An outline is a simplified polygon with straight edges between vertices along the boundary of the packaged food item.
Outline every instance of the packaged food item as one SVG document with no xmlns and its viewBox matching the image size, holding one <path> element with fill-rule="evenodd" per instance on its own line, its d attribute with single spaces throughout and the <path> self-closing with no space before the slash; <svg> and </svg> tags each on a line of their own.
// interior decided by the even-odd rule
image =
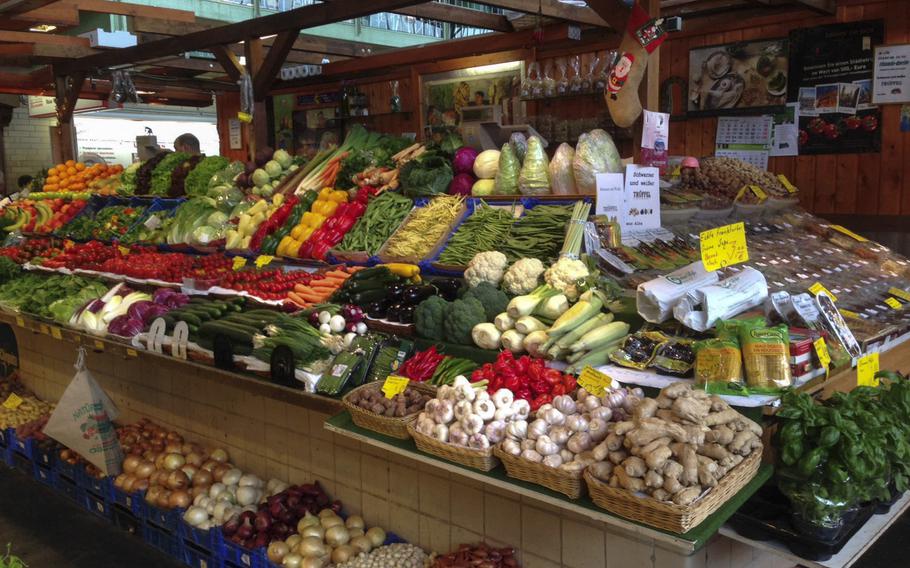
<svg viewBox="0 0 910 568">
<path fill-rule="evenodd" d="M 786 325 L 766 327 L 763 320 L 747 320 L 740 326 L 739 335 L 746 375 L 746 383 L 750 392 L 759 392 L 772 393 L 784 388 L 792 386 L 792 376 L 789 361 L 789 333 Z"/>
<path fill-rule="evenodd" d="M 638 285 L 636 295 L 637 311 L 642 318 L 651 323 L 662 323 L 671 317 L 673 308 L 677 301 L 692 290 L 718 282 L 719 278 L 718 273 L 706 271 L 700 260 L 689 265 L 667 274 Z"/>
<path fill-rule="evenodd" d="M 557 149 L 549 165 L 549 175 L 552 193 L 556 195 L 573 195 L 577 192 L 576 187 L 573 166 L 575 151 L 573 147 L 566 143 L 562 143 Z"/>
<path fill-rule="evenodd" d="M 659 347 L 669 339 L 660 332 L 647 331 L 633 334 L 624 339 L 620 348 L 610 354 L 610 360 L 621 366 L 642 370 L 649 366 L 654 359 Z"/>
<path fill-rule="evenodd" d="M 694 347 L 696 355 L 695 362 L 695 380 L 696 384 L 703 387 L 708 393 L 744 394 L 745 388 L 742 371 L 742 355 L 735 326 L 724 326 L 724 322 L 718 322 L 717 337 L 695 343 Z"/>
<path fill-rule="evenodd" d="M 693 368 L 695 361 L 695 353 L 693 347 L 694 341 L 685 339 L 672 339 L 660 345 L 650 366 L 659 372 L 657 373 L 683 377 L 689 375 Z"/>
<path fill-rule="evenodd" d="M 749 309 L 762 304 L 768 296 L 768 287 L 764 276 L 758 271 L 749 267 L 745 267 L 733 276 L 717 283 L 690 291 L 673 307 L 673 314 L 676 319 L 688 327 L 698 331 L 705 331 L 711 327 L 719 320 L 733 317 Z"/>
</svg>

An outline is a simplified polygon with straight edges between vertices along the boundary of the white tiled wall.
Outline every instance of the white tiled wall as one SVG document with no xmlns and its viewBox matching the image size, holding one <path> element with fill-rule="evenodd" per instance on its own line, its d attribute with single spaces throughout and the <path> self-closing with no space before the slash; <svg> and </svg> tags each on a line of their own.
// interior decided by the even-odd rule
<svg viewBox="0 0 910 568">
<path fill-rule="evenodd" d="M 464 542 L 486 541 L 498 545 L 511 545 L 519 550 L 524 568 L 672 568 L 784 568 L 790 564 L 756 554 L 744 545 L 719 537 L 688 559 L 629 534 L 529 498 L 495 488 L 330 433 L 322 427 L 326 415 L 245 392 L 224 382 L 219 374 L 156 358 L 124 359 L 105 354 L 88 353 L 88 368 L 121 410 L 123 423 L 146 417 L 184 433 L 189 438 L 228 449 L 234 462 L 243 469 L 293 482 L 320 481 L 331 495 L 342 500 L 347 511 L 361 513 L 369 524 L 380 525 L 428 549 L 445 552 Z M 49 400 L 58 400 L 73 374 L 74 345 L 18 330 L 22 379 L 39 395 Z"/>
<path fill-rule="evenodd" d="M 50 127 L 56 124 L 56 119 L 49 118 L 39 119 L 29 117 L 27 107 L 23 105 L 14 109 L 11 122 L 4 130 L 5 169 L 7 184 L 11 191 L 16 191 L 16 183 L 19 176 L 26 175 L 33 176 L 42 169 L 52 165 L 51 142 L 51 132 Z"/>
</svg>

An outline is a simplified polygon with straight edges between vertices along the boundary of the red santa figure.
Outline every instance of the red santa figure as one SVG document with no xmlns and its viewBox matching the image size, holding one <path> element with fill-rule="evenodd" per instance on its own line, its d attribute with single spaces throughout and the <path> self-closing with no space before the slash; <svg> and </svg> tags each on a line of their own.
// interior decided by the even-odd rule
<svg viewBox="0 0 910 568">
<path fill-rule="evenodd" d="M 607 87 L 608 93 L 613 100 L 617 100 L 617 93 L 621 90 L 627 79 L 634 61 L 634 56 L 626 51 L 619 59 L 611 71 Z"/>
</svg>

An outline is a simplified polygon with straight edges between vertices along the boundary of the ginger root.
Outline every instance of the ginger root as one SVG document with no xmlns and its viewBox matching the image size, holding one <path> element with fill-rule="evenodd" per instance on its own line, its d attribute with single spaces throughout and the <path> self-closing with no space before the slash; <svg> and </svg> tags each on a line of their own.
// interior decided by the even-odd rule
<svg viewBox="0 0 910 568">
<path fill-rule="evenodd" d="M 639 478 L 644 476 L 648 469 L 644 461 L 640 457 L 632 456 L 624 460 L 622 463 L 625 473 L 631 477 Z"/>
<path fill-rule="evenodd" d="M 683 506 L 689 505 L 699 497 L 702 491 L 701 487 L 696 485 L 696 486 L 689 487 L 680 491 L 673 496 L 673 502 L 678 505 Z"/>
</svg>

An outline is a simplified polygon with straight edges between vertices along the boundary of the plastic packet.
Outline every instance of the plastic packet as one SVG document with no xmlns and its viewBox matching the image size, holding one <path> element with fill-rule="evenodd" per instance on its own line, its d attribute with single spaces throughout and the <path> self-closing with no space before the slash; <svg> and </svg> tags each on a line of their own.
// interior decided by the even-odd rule
<svg viewBox="0 0 910 568">
<path fill-rule="evenodd" d="M 693 347 L 694 341 L 686 339 L 674 339 L 661 344 L 658 348 L 650 366 L 655 369 L 661 374 L 665 374 L 683 377 L 687 375 L 692 371 L 695 361 L 695 353 Z"/>
<path fill-rule="evenodd" d="M 560 58 L 556 63 L 556 71 L 557 69 L 556 78 L 557 80 L 556 91 L 558 95 L 564 95 L 568 94 L 570 89 L 568 75 L 568 66 L 566 61 Z"/>
<path fill-rule="evenodd" d="M 520 193 L 524 195 L 545 195 L 550 193 L 550 187 L 548 163 L 548 159 L 540 139 L 532 135 L 528 140 L 528 146 L 519 177 L 518 184 Z"/>
<path fill-rule="evenodd" d="M 746 387 L 743 380 L 742 365 L 742 355 L 735 326 L 731 329 L 724 326 L 725 322 L 719 322 L 717 326 L 717 337 L 694 343 L 695 355 L 695 382 L 707 392 L 729 394 L 745 394 Z"/>
<path fill-rule="evenodd" d="M 510 143 L 505 143 L 502 147 L 500 154 L 498 166 L 494 184 L 494 194 L 499 195 L 514 195 L 519 193 L 519 177 L 521 166 Z"/>
<path fill-rule="evenodd" d="M 650 365 L 657 353 L 658 348 L 669 339 L 663 334 L 659 332 L 647 331 L 649 332 L 640 332 L 627 336 L 623 341 L 620 348 L 610 354 L 610 360 L 621 366 L 642 370 Z"/>
<path fill-rule="evenodd" d="M 622 171 L 622 162 L 618 151 L 610 135 L 602 129 L 596 129 L 581 135 L 577 144 L 573 166 L 576 185 L 579 193 L 592 195 L 596 193 L 596 173 L 617 173 Z"/>
<path fill-rule="evenodd" d="M 596 79 L 596 69 L 600 59 L 594 54 L 589 61 L 582 79 L 582 86 L 581 88 L 582 92 L 592 92 L 594 83 Z"/>
<path fill-rule="evenodd" d="M 522 98 L 540 98 L 542 93 L 541 73 L 539 63 L 535 61 L 529 64 L 525 79 L 522 83 L 521 90 L 521 94 Z"/>
<path fill-rule="evenodd" d="M 555 97 L 557 93 L 557 82 L 554 76 L 554 66 L 552 60 L 548 60 L 544 66 L 542 85 L 542 92 L 544 97 Z"/>
<path fill-rule="evenodd" d="M 606 88 L 610 72 L 612 69 L 615 59 L 616 51 L 607 51 L 602 59 L 598 72 L 594 81 L 594 88 L 595 92 L 603 92 Z"/>
<path fill-rule="evenodd" d="M 570 92 L 574 94 L 583 92 L 582 88 L 583 82 L 581 75 L 581 61 L 580 56 L 576 55 L 570 59 L 570 65 L 573 75 L 570 84 Z"/>
<path fill-rule="evenodd" d="M 792 378 L 789 360 L 789 335 L 787 326 L 782 324 L 770 327 L 765 326 L 764 318 L 756 320 L 748 320 L 740 326 L 739 335 L 746 375 L 746 384 L 751 392 L 760 392 L 773 393 L 792 385 Z"/>
<path fill-rule="evenodd" d="M 574 148 L 570 145 L 566 143 L 562 143 L 557 149 L 549 165 L 549 174 L 552 193 L 560 195 L 573 195 L 577 193 L 573 167 L 575 152 Z"/>
</svg>

